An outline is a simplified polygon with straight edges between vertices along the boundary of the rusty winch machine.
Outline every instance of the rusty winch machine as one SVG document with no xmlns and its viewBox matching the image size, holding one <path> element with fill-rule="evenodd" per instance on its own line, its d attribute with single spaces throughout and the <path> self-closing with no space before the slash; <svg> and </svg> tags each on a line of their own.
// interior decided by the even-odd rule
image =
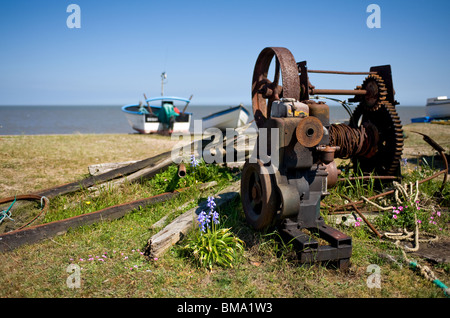
<svg viewBox="0 0 450 318">
<path fill-rule="evenodd" d="M 352 249 L 352 238 L 325 223 L 320 213 L 320 201 L 328 194 L 327 190 L 337 182 L 339 172 L 333 159 L 338 158 L 349 159 L 364 172 L 382 175 L 398 175 L 403 145 L 403 133 L 400 119 L 395 109 L 394 92 L 390 65 L 371 67 L 369 72 L 351 72 L 308 70 L 306 60 L 297 63 L 289 50 L 281 47 L 268 47 L 263 49 L 257 59 L 252 79 L 252 108 L 259 135 L 252 157 L 247 160 L 243 168 L 241 180 L 241 198 L 247 222 L 258 231 L 276 225 L 283 235 L 293 240 L 297 250 L 300 262 L 326 261 L 335 263 L 340 269 L 349 266 Z M 324 101 L 316 101 L 309 98 L 316 95 L 351 95 L 349 102 L 358 103 L 351 115 L 348 124 L 330 124 L 329 107 Z M 318 89 L 310 83 L 308 73 L 322 73 L 352 75 L 366 75 L 361 85 L 353 89 Z M 268 152 L 263 158 L 258 151 L 262 143 Z M 273 79 L 268 78 L 270 65 L 274 70 Z M 276 168 L 272 159 L 277 157 Z M 261 135 L 263 128 L 267 133 Z M 320 243 L 323 239 L 328 245 Z"/>
</svg>

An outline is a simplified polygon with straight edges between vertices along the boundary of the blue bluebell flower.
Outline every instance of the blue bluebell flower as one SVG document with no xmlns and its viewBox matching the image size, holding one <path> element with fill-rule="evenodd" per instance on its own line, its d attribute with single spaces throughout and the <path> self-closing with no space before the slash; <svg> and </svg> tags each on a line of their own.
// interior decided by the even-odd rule
<svg viewBox="0 0 450 318">
<path fill-rule="evenodd" d="M 201 211 L 197 219 L 199 223 L 199 226 L 202 232 L 206 232 L 206 227 L 209 222 L 209 216 L 203 211 Z"/>
<path fill-rule="evenodd" d="M 207 206 L 211 209 L 209 210 L 214 210 L 216 206 L 216 204 L 214 200 L 214 197 L 209 196 L 207 202 Z"/>
<path fill-rule="evenodd" d="M 196 160 L 195 155 L 191 155 L 191 166 L 195 168 L 198 166 L 199 162 Z"/>
<path fill-rule="evenodd" d="M 407 165 L 407 158 L 402 158 L 402 164 L 405 168 Z"/>
<path fill-rule="evenodd" d="M 216 223 L 216 225 L 220 223 L 219 220 L 219 213 L 216 211 L 215 210 L 212 214 L 212 219 L 214 223 L 215 225 Z"/>
</svg>

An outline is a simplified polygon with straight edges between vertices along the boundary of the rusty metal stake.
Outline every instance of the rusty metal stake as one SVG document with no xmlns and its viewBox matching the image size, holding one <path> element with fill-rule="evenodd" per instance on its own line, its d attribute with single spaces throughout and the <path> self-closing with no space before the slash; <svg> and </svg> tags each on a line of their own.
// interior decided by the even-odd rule
<svg viewBox="0 0 450 318">
<path fill-rule="evenodd" d="M 310 73 L 317 73 L 330 74 L 334 74 L 353 75 L 364 75 L 377 74 L 377 72 L 357 72 L 339 71 L 321 70 L 312 70 L 308 69 L 307 72 Z"/>
<path fill-rule="evenodd" d="M 422 133 L 414 131 L 411 131 L 418 134 L 419 134 L 423 136 L 423 140 L 426 142 L 436 150 L 441 156 L 444 162 L 445 168 L 445 169 L 441 171 L 445 171 L 445 172 L 442 184 L 440 190 L 440 192 L 442 192 L 444 188 L 446 182 L 449 169 L 448 166 L 448 162 L 445 153 L 445 149 L 430 137 Z"/>
<path fill-rule="evenodd" d="M 341 196 L 348 200 L 351 205 L 354 209 L 361 217 L 364 221 L 376 235 L 380 238 L 382 238 L 382 236 L 373 226 L 365 217 L 359 210 L 357 207 L 350 198 L 344 195 Z"/>
</svg>

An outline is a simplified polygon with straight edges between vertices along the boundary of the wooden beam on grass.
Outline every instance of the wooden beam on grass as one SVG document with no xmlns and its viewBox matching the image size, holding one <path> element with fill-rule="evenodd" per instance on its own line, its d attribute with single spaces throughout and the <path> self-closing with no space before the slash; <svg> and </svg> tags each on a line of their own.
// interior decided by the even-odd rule
<svg viewBox="0 0 450 318">
<path fill-rule="evenodd" d="M 71 228 L 76 228 L 80 226 L 89 225 L 106 220 L 114 220 L 122 217 L 140 207 L 145 207 L 172 199 L 189 188 L 183 188 L 172 192 L 168 192 L 147 198 L 121 204 L 109 207 L 96 211 L 53 222 L 29 227 L 19 230 L 8 232 L 0 235 L 0 252 L 10 251 L 25 244 L 31 244 L 36 243 L 45 239 L 64 234 Z M 198 185 L 198 189 L 203 190 L 214 186 L 218 183 L 213 181 Z"/>
<path fill-rule="evenodd" d="M 138 161 L 135 160 L 131 161 L 119 162 L 107 163 L 95 164 L 88 166 L 88 170 L 91 176 L 92 175 L 93 176 L 102 174 L 109 171 L 124 167 L 137 162 Z"/>
<path fill-rule="evenodd" d="M 10 251 L 25 244 L 29 244 L 36 243 L 45 239 L 64 234 L 71 228 L 76 228 L 84 225 L 88 225 L 106 220 L 113 220 L 122 217 L 135 209 L 158 203 L 163 202 L 178 196 L 180 192 L 173 192 L 165 193 L 151 197 L 105 208 L 101 210 L 76 216 L 69 218 L 44 224 L 33 226 L 19 230 L 13 231 L 0 235 L 0 252 Z"/>
<path fill-rule="evenodd" d="M 98 175 L 90 176 L 84 179 L 39 191 L 32 194 L 34 194 L 51 198 L 61 195 L 75 192 L 81 189 L 90 187 L 104 183 L 111 180 L 138 172 L 137 174 L 133 176 L 133 180 L 137 180 L 141 178 L 149 178 L 170 165 L 169 162 L 173 151 L 168 151 L 152 157 L 142 160 L 136 162 Z M 202 140 L 197 140 L 187 146 L 179 147 L 179 151 L 185 147 L 190 148 L 198 142 L 202 150 L 212 140 L 204 139 Z M 138 171 L 143 169 L 147 169 L 141 172 Z"/>
<path fill-rule="evenodd" d="M 171 152 L 169 151 L 153 157 L 142 160 L 132 164 L 115 169 L 99 175 L 91 176 L 81 180 L 69 183 L 39 191 L 35 193 L 35 194 L 52 198 L 56 196 L 73 192 L 99 184 L 103 183 L 110 180 L 127 175 L 148 167 L 153 167 L 165 159 L 169 156 Z"/>
</svg>

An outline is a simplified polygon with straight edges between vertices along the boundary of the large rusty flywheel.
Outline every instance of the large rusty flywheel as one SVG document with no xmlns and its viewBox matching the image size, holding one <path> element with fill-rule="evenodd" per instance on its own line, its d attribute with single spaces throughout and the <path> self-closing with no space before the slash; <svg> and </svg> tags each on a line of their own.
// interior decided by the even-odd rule
<svg viewBox="0 0 450 318">
<path fill-rule="evenodd" d="M 292 98 L 298 100 L 300 99 L 300 82 L 298 74 L 298 67 L 292 54 L 288 49 L 280 47 L 268 47 L 263 50 L 258 57 L 254 70 L 252 85 L 252 104 L 255 121 L 258 127 L 261 128 L 270 116 L 272 102 L 281 98 Z M 274 56 L 275 58 L 275 68 L 274 77 L 271 81 L 268 77 L 269 69 Z"/>
</svg>

